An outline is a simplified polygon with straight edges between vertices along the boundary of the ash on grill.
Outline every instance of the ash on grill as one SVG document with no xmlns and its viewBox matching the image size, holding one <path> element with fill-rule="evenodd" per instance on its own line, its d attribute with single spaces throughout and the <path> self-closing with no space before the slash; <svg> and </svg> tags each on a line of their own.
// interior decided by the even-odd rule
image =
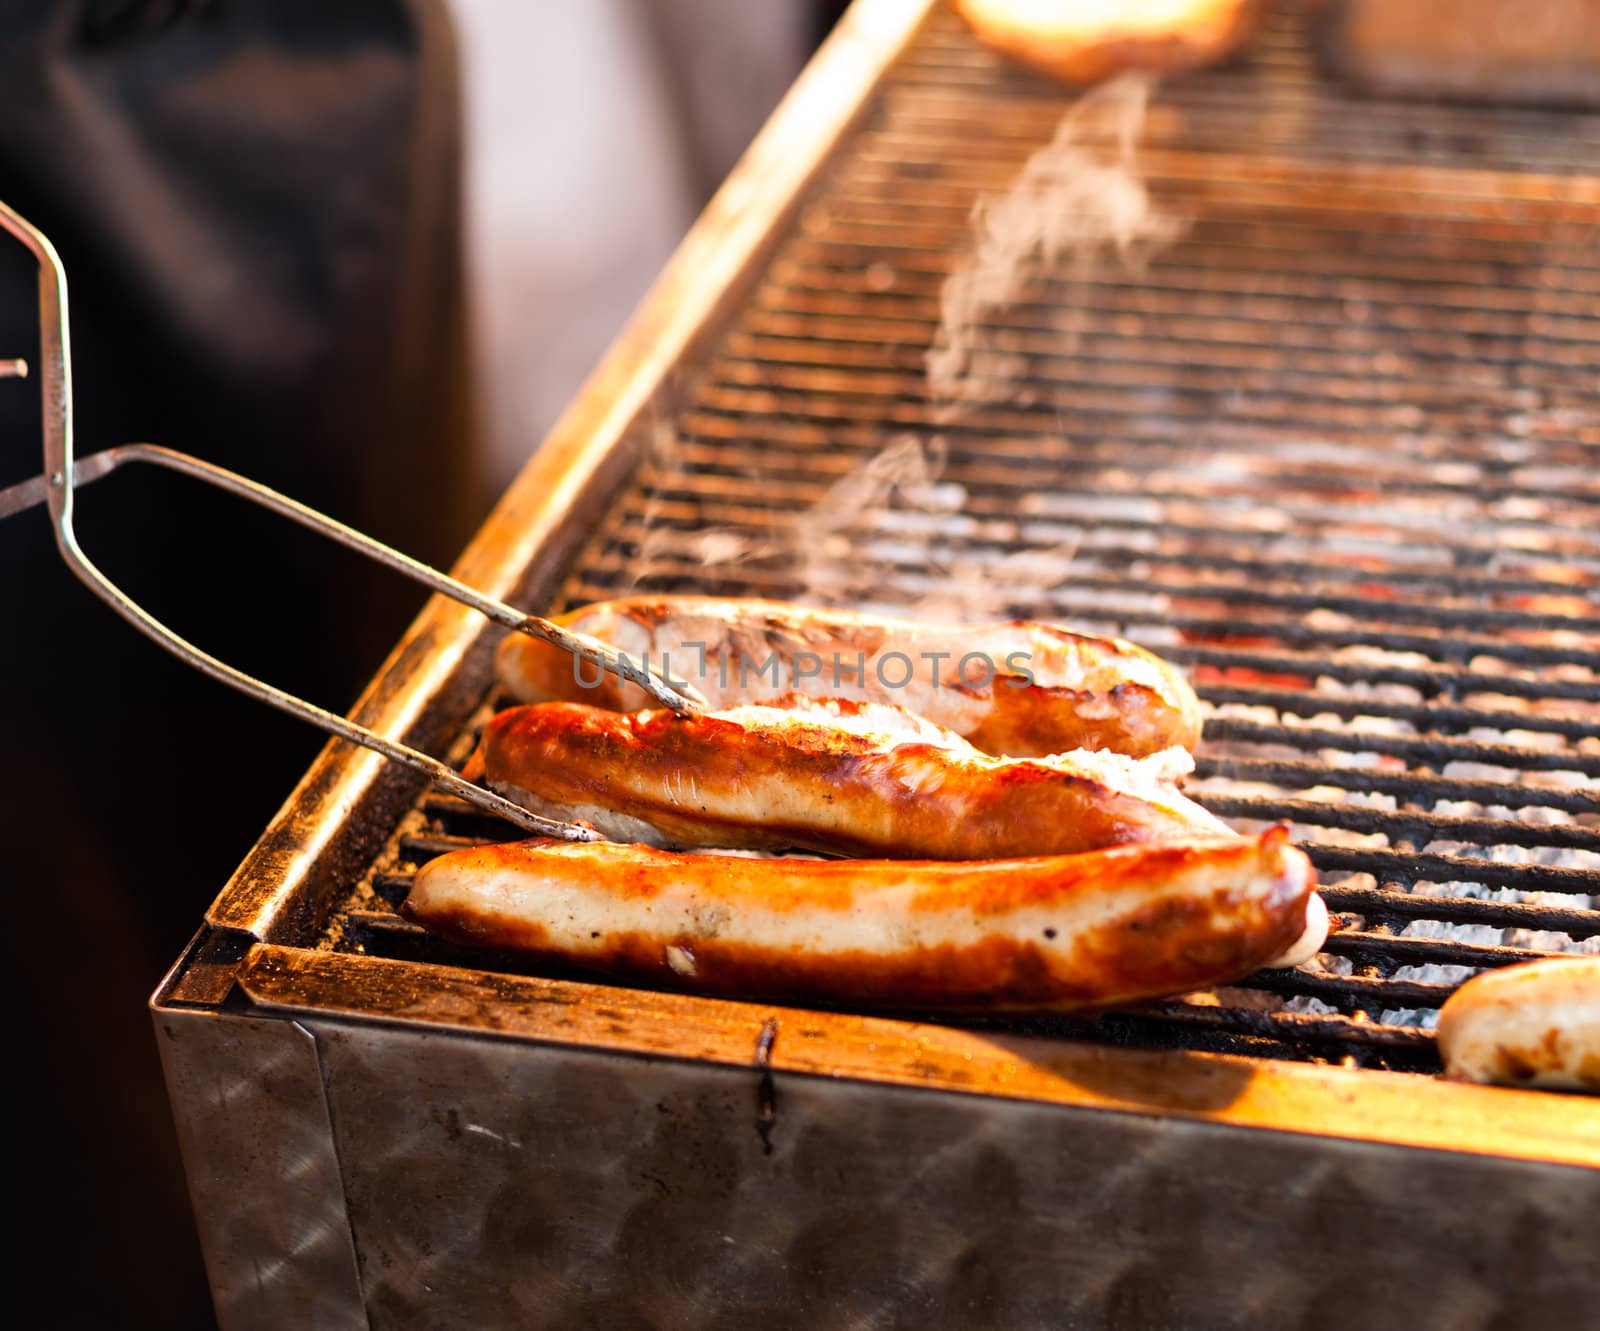
<svg viewBox="0 0 1600 1331">
<path fill-rule="evenodd" d="M 878 609 L 986 609 L 1128 636 L 1188 666 L 1210 714 L 1191 792 L 1243 831 L 1285 819 L 1316 862 L 1343 928 L 1313 964 L 1096 1022 L 1022 1022 L 1097 1038 L 1438 1070 L 1430 1029 L 1447 994 L 1474 971 L 1559 951 L 1600 953 L 1600 394 L 1600 186 L 1600 117 L 1346 102 L 1314 80 L 1293 18 L 1282 16 L 1248 66 L 1175 81 L 1156 90 L 1139 161 L 1152 197 L 1189 224 L 1138 271 L 1044 265 L 983 327 L 1024 375 L 1010 393 L 974 395 L 954 421 L 925 376 L 947 280 L 971 255 L 973 205 L 1006 186 L 1058 129 L 1060 89 L 1002 65 L 942 16 L 901 61 L 679 413 L 566 588 L 569 604 L 635 589 L 785 597 L 808 591 L 794 554 L 843 544 L 852 575 L 832 590 Z M 437 795 L 412 813 L 328 943 L 439 961 L 462 958 L 392 916 L 416 863 L 463 841 L 500 833 Z"/>
</svg>

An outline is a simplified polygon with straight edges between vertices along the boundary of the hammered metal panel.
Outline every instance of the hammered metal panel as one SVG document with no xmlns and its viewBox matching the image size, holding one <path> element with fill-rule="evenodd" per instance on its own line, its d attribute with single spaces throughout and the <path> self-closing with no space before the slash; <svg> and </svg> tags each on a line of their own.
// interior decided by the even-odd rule
<svg viewBox="0 0 1600 1331">
<path fill-rule="evenodd" d="M 224 1331 L 354 1331 L 367 1325 L 314 1040 L 304 1028 L 292 1022 L 158 1008 L 153 1015 L 219 1323 Z"/>
<path fill-rule="evenodd" d="M 1593 1221 L 1600 1212 L 1600 1171 L 815 1077 L 778 1074 L 770 1148 L 762 1133 L 759 1071 L 315 1020 L 371 1321 L 375 1328 L 688 1328 L 833 1329 L 1339 1327 L 1492 1331 L 1579 1326 L 1600 1304 Z"/>
</svg>

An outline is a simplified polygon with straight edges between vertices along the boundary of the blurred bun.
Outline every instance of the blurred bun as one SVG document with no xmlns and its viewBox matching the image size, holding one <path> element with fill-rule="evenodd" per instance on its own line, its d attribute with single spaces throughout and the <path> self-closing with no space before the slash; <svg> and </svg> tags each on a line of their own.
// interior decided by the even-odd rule
<svg viewBox="0 0 1600 1331">
<path fill-rule="evenodd" d="M 982 41 L 1027 65 L 1075 84 L 1093 83 L 1125 70 L 1172 71 L 1209 64 L 1233 52 L 1253 34 L 1261 18 L 1262 0 L 953 0 L 954 6 Z"/>
</svg>

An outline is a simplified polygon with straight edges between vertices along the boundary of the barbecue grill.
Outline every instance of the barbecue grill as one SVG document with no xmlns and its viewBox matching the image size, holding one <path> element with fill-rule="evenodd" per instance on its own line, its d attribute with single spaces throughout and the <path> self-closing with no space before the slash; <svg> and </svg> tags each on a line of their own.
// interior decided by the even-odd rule
<svg viewBox="0 0 1600 1331">
<path fill-rule="evenodd" d="M 1431 1027 L 1440 1003 L 1471 972 L 1557 952 L 1600 952 L 1600 388 L 1600 116 L 1365 102 L 1318 79 L 1291 10 L 1235 65 L 1167 81 L 1151 106 L 1138 161 L 1151 194 L 1186 225 L 1143 269 L 1043 270 L 984 329 L 1021 377 L 951 409 L 927 388 L 943 284 L 972 248 L 971 210 L 1051 138 L 1069 98 L 1059 86 L 1011 67 L 930 4 L 863 0 L 848 15 L 682 246 L 642 309 L 454 570 L 465 584 L 539 612 L 635 590 L 793 596 L 816 590 L 799 554 L 842 548 L 874 609 L 964 603 L 1130 637 L 1187 666 L 1210 715 L 1191 791 L 1243 830 L 1286 819 L 1317 865 L 1341 926 L 1313 964 L 1102 1018 L 944 1019 L 734 1003 L 621 987 L 429 938 L 395 913 L 420 862 L 508 829 L 370 752 L 330 743 L 218 899 L 152 1003 L 219 1315 L 225 1326 L 1578 1326 L 1600 1306 L 1600 1111 L 1591 1099 L 1443 1082 Z M 353 715 L 384 735 L 462 760 L 495 700 L 488 659 L 498 632 L 456 603 L 435 599 L 386 662 Z M 938 474 L 866 508 L 831 510 L 841 480 L 907 446 L 937 460 Z"/>
</svg>

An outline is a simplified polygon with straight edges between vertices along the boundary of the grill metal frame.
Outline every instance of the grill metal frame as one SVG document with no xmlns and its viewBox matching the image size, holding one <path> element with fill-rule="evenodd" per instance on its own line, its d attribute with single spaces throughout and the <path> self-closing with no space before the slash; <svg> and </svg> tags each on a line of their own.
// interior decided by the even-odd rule
<svg viewBox="0 0 1600 1331">
<path fill-rule="evenodd" d="M 864 1195 L 817 1161 L 819 1134 L 879 1187 L 933 1148 L 928 1215 L 894 1218 L 891 1250 L 829 1267 L 837 1299 L 801 1324 L 891 1323 L 919 1309 L 958 1325 L 961 1260 L 987 1262 L 1011 1283 L 968 1307 L 972 1326 L 1004 1308 L 1008 1324 L 1161 1325 L 1139 1290 L 1155 1280 L 1195 1324 L 1314 1323 L 1328 1299 L 1378 1325 L 1416 1325 L 1411 1302 L 1333 1279 L 1295 1280 L 1306 1258 L 1371 1267 L 1387 1244 L 1429 1264 L 1431 1286 L 1476 1292 L 1433 1325 L 1547 1325 L 1600 1294 L 1572 1235 L 1600 1206 L 1600 1112 L 1578 1097 L 1462 1086 L 1404 1071 L 1287 1061 L 1283 1054 L 1428 1069 L 1436 1065 L 1427 1033 L 1368 1019 L 1181 1000 L 1084 1027 L 1068 1022 L 951 1025 L 707 1000 L 524 973 L 515 959 L 448 949 L 401 925 L 387 909 L 414 861 L 488 830 L 468 809 L 369 753 L 331 742 L 207 913 L 205 927 L 151 1000 L 220 1315 L 225 1326 L 444 1324 L 517 1324 L 527 1297 L 557 1325 L 598 1325 L 625 1306 L 667 1307 L 664 1325 L 785 1323 L 806 1300 L 806 1229 L 859 1209 Z M 707 372 L 782 342 L 811 316 L 762 304 L 769 281 L 822 304 L 850 298 L 789 282 L 824 254 L 808 220 L 813 184 L 871 100 L 974 78 L 959 29 L 927 0 L 859 0 L 686 240 L 626 331 L 453 570 L 458 579 L 516 605 L 608 592 L 625 570 L 654 431 L 681 417 L 695 492 L 665 495 L 651 519 L 692 526 L 727 492 L 735 513 L 751 498 L 716 467 L 755 395 L 788 391 Z M 1304 753 L 1362 747 L 1442 771 L 1449 761 L 1570 769 L 1573 756 L 1435 732 L 1474 724 L 1581 738 L 1583 718 L 1481 708 L 1475 694 L 1589 701 L 1595 685 L 1520 673 L 1572 659 L 1556 648 L 1473 631 L 1569 628 L 1567 616 L 1512 605 L 1471 613 L 1471 597 L 1549 592 L 1542 569 L 1574 555 L 1557 544 L 1506 570 L 1406 567 L 1385 573 L 1413 592 L 1383 633 L 1391 651 L 1424 646 L 1434 659 L 1386 665 L 1383 680 L 1418 690 L 1404 715 L 1429 735 L 1376 737 L 1333 726 L 1301 728 L 1293 756 L 1250 750 L 1285 733 L 1240 716 L 1213 719 L 1197 775 L 1293 784 L 1322 772 Z M 1600 911 L 1474 899 L 1443 903 L 1404 890 L 1429 874 L 1572 892 L 1594 874 L 1426 851 L 1428 843 L 1494 836 L 1591 849 L 1595 829 L 1222 794 L 1206 801 L 1226 817 L 1289 816 L 1399 841 L 1387 848 L 1311 847 L 1321 869 L 1373 871 L 1373 886 L 1331 883 L 1329 905 L 1365 919 L 1333 942 L 1355 973 L 1250 982 L 1354 1003 L 1435 1006 L 1449 985 L 1389 978 L 1397 964 L 1506 965 L 1519 949 L 1388 933 L 1447 905 L 1463 921 L 1600 935 Z M 1582 154 L 1545 143 L 1527 171 L 1385 171 L 1408 141 L 1351 144 L 1334 125 L 1250 165 L 1341 228 L 1524 208 L 1564 234 L 1600 199 L 1572 191 Z M 482 706 L 494 633 L 463 606 L 431 601 L 356 706 L 360 722 L 429 751 L 462 750 Z M 619 1238 L 646 1213 L 670 1229 L 760 1223 L 774 1209 L 787 1215 L 756 1292 L 711 1284 L 688 1298 Z M 1212 703 L 1296 707 L 1304 695 L 1225 672 L 1363 679 L 1311 625 L 1290 647 L 1151 643 L 1177 661 L 1213 672 L 1202 690 Z M 1009 1252 L 1036 1232 L 991 1225 L 961 1258 L 948 1218 L 1004 1209 L 984 1188 L 985 1163 L 1041 1181 L 1051 1243 L 1074 1253 L 1082 1288 L 1066 1300 L 1057 1272 L 1015 1265 Z M 545 1200 L 566 1156 L 577 1183 L 608 1199 L 547 1240 L 552 1263 L 534 1293 L 502 1289 L 540 1222 L 534 1203 L 497 1191 L 499 1230 L 471 1210 L 487 1176 L 518 1180 Z M 571 1122 L 542 1136 L 507 1095 L 535 1095 L 547 1076 L 591 1122 L 630 1118 L 654 1086 L 687 1127 L 620 1154 L 631 1179 Z M 1340 770 L 1347 789 L 1589 811 L 1584 791 L 1353 767 Z M 762 408 L 777 470 L 830 437 L 859 449 L 882 442 L 882 423 L 844 391 L 789 416 Z M 1361 608 L 1361 570 L 1304 559 L 1273 563 L 1279 609 Z M 1477 479 L 1421 482 L 1422 493 L 1485 486 L 1506 503 L 1550 498 L 1464 424 L 1462 457 Z M 917 424 L 919 370 L 858 310 L 863 373 Z M 1159 106 L 1148 167 L 1216 201 L 1217 153 L 1165 146 Z M 1089 529 L 1099 549 L 1158 560 L 1137 521 L 1040 511 L 1032 519 Z M 829 176 L 828 201 L 891 197 L 870 152 Z M 440 1185 L 435 1198 L 372 1209 L 408 1152 Z M 1517 1270 L 1485 1275 L 1480 1257 L 1518 1243 L 1521 1223 L 1544 1249 Z M 902 249 L 930 290 L 948 257 L 907 226 Z M 1132 620 L 1202 636 L 1234 625 L 1217 610 Z M 601 1258 L 633 1272 L 584 1303 L 571 1290 Z M 1214 566 L 1241 579 L 1264 572 L 1258 552 L 1231 550 L 1223 532 Z M 1026 449 L 1038 425 L 1025 411 L 990 440 L 1001 451 Z M 403 1142 L 379 1131 L 390 1095 L 416 1107 Z M 733 1180 L 710 1191 L 681 1177 L 683 1151 Z M 1198 82 L 1180 96 L 1224 120 L 1238 111 Z M 1059 90 L 1022 81 L 1019 106 L 1036 90 L 1040 123 L 1060 113 Z M 1009 170 L 976 153 L 951 168 L 1002 184 Z M 1167 422 L 1142 439 L 1144 471 L 1160 473 Z M 1361 421 L 1332 401 L 1329 431 L 1362 443 Z M 736 590 L 786 590 L 780 575 L 744 568 Z M 1506 150 L 1528 151 L 1530 118 L 1510 116 Z M 1195 1254 L 1185 1218 L 1203 1209 L 1210 1235 Z M 1473 291 L 1501 291 L 1489 246 Z M 1361 704 L 1329 695 L 1315 709 L 1348 720 Z M 1283 199 L 1265 186 L 1235 201 L 1242 211 Z M 1480 341 L 1515 336 L 1486 315 Z M 1115 1047 L 1180 1038 L 1188 1050 Z M 1270 68 L 1290 58 L 1269 42 L 1259 59 Z M 1016 549 L 978 534 L 969 551 Z M 1578 770 L 1600 776 L 1600 753 L 1586 753 Z M 1337 367 L 1338 345 L 1308 351 Z M 1139 1224 L 1105 1227 L 1126 1206 Z"/>
</svg>

